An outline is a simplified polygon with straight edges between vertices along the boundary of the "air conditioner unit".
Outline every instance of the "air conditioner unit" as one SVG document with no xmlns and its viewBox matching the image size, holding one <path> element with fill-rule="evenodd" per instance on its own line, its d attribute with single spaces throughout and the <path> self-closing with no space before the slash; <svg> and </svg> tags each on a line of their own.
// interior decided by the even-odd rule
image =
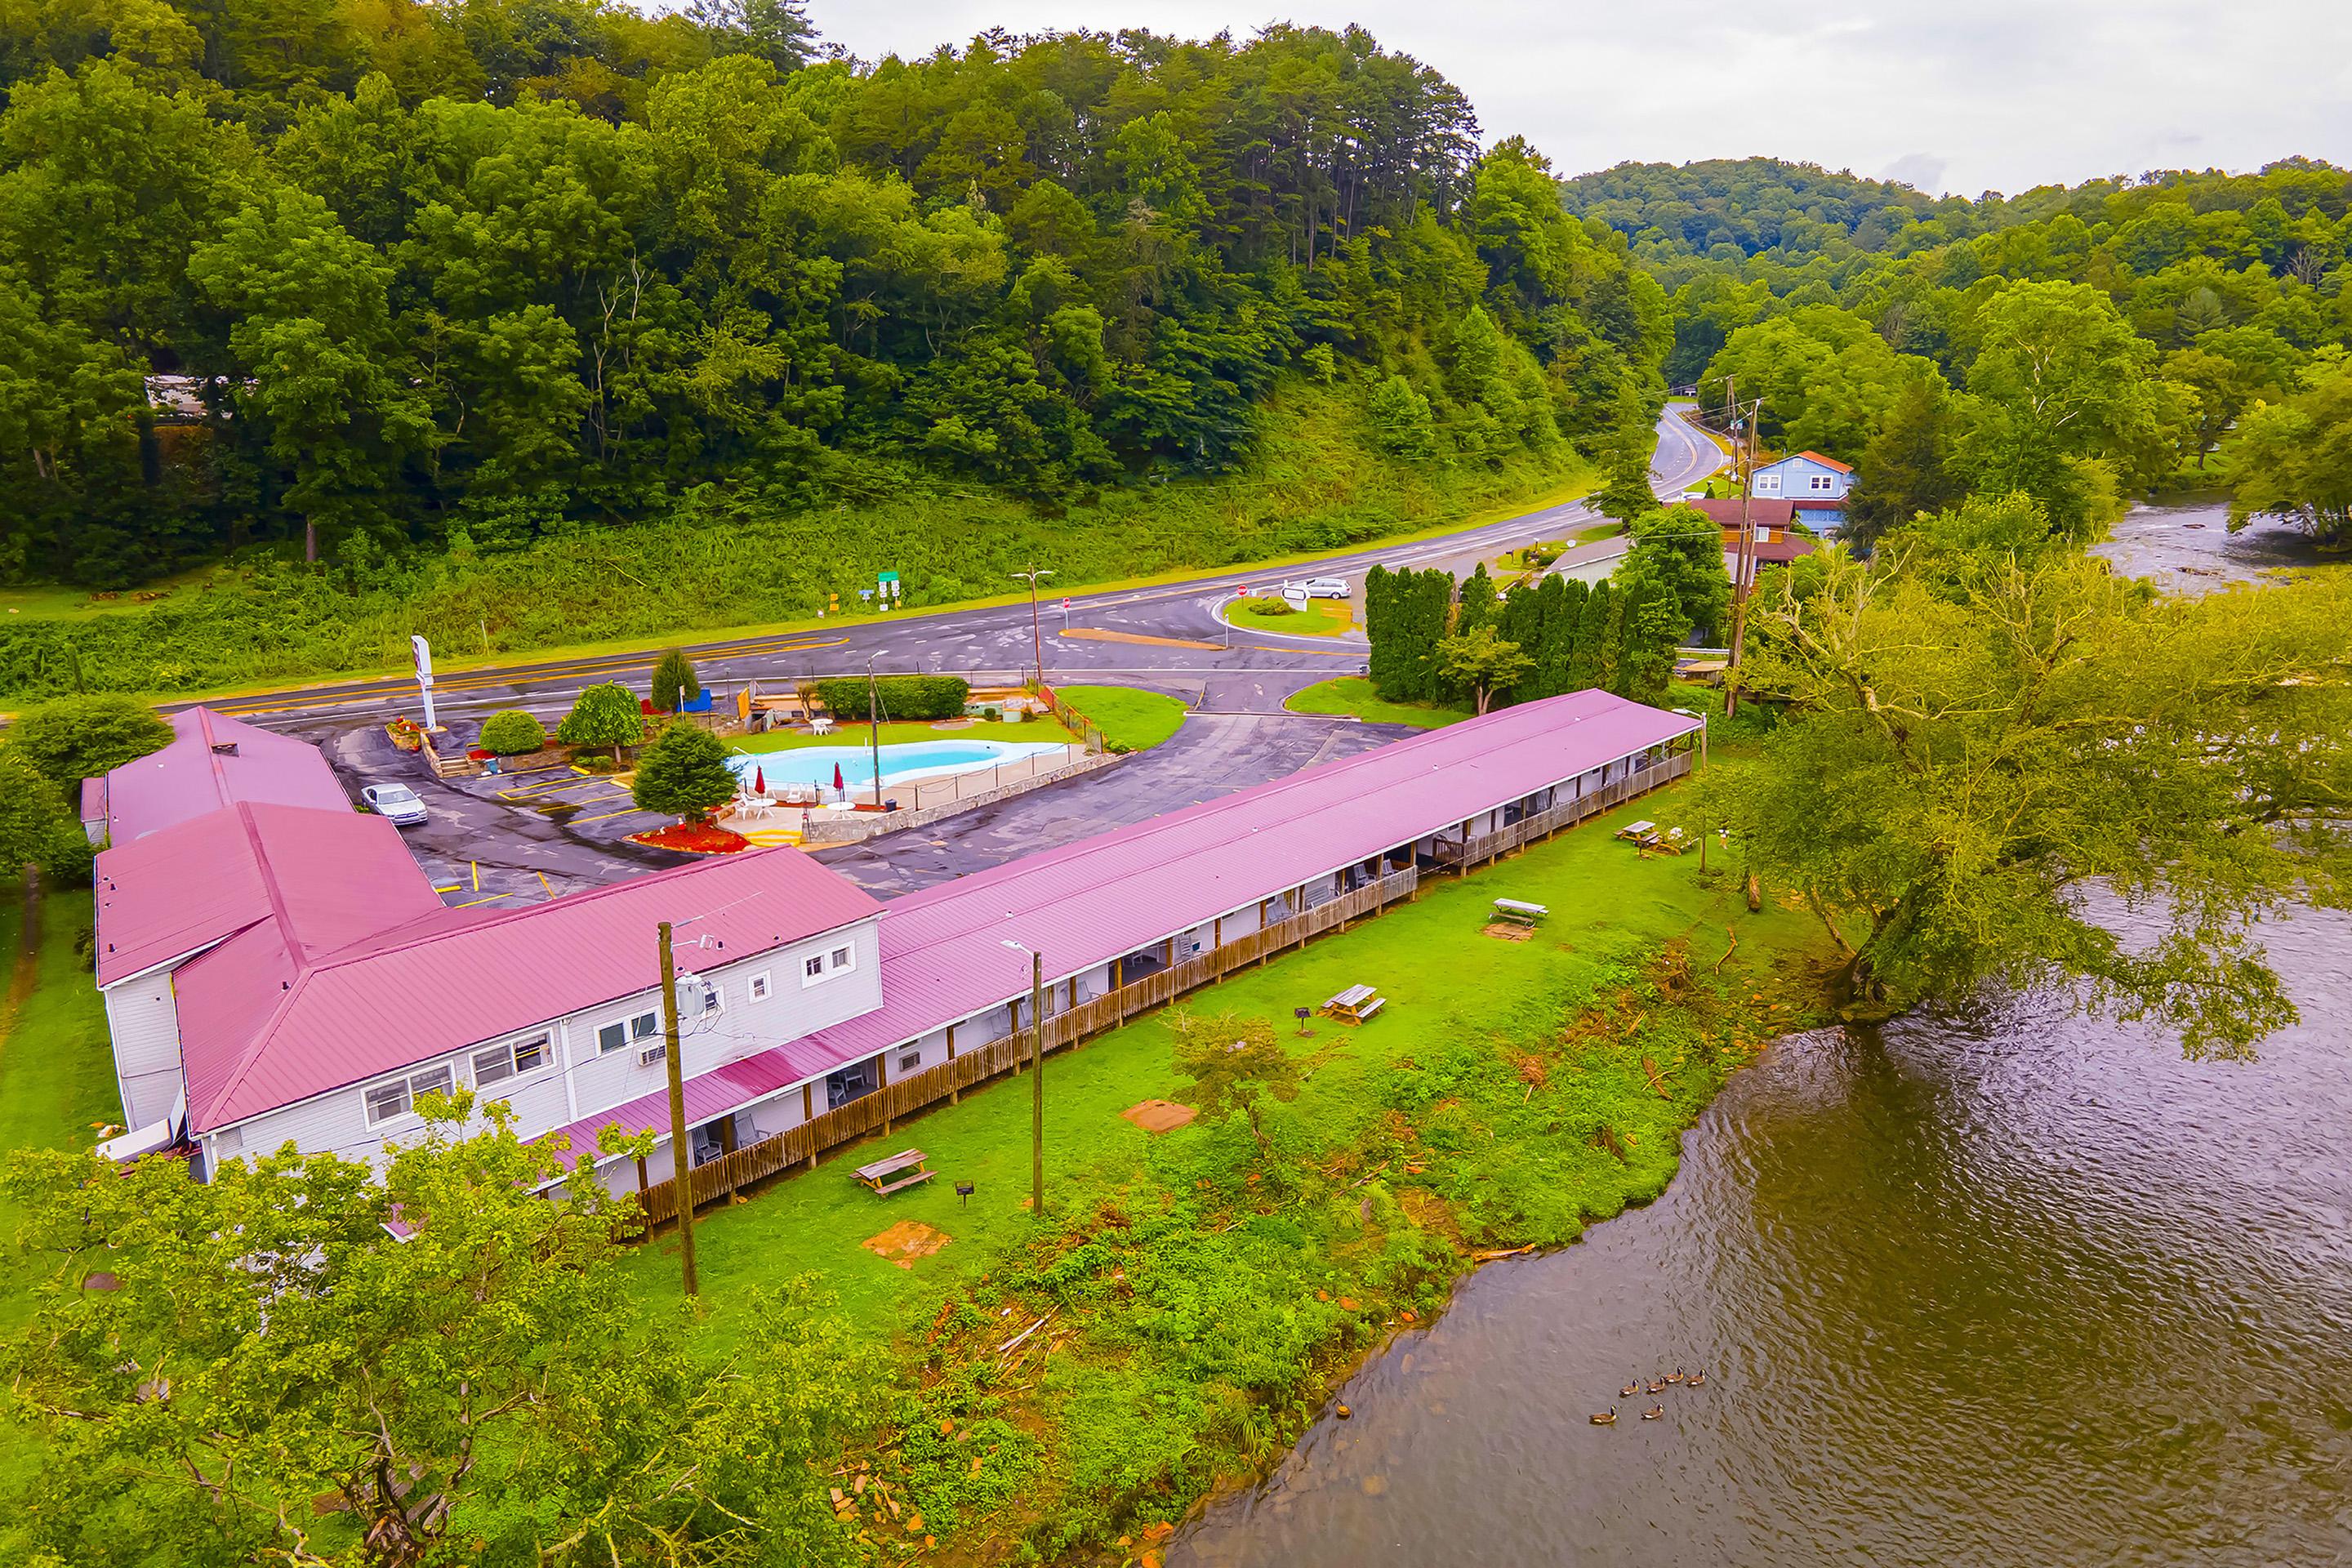
<svg viewBox="0 0 2352 1568">
<path fill-rule="evenodd" d="M 667 1049 L 666 1042 L 656 1042 L 641 1047 L 637 1055 L 637 1060 L 641 1066 L 649 1066 L 665 1060 Z"/>
</svg>

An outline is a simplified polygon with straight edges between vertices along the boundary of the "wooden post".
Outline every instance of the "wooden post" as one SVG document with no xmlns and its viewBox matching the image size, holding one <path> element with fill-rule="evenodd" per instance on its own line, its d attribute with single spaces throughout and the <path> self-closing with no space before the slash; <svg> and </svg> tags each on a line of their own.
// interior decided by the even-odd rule
<svg viewBox="0 0 2352 1568">
<path fill-rule="evenodd" d="M 950 1024 L 946 1030 L 946 1044 L 948 1059 L 951 1064 L 955 1058 L 955 1025 Z M 950 1075 L 951 1105 L 960 1104 L 960 1086 L 957 1082 L 955 1073 L 951 1070 Z"/>
<path fill-rule="evenodd" d="M 732 1164 L 726 1159 L 737 1152 L 738 1139 L 734 1114 L 730 1113 L 721 1121 L 719 1130 L 723 1165 L 729 1177 L 728 1193 L 732 1199 L 740 1184 Z"/>
<path fill-rule="evenodd" d="M 804 1083 L 803 1087 L 803 1127 L 811 1127 L 815 1118 L 813 1097 L 813 1083 Z M 810 1149 L 808 1159 L 808 1167 L 813 1173 L 817 1165 L 817 1145 L 819 1141 L 812 1129 L 809 1134 Z"/>
<path fill-rule="evenodd" d="M 1017 1037 L 1021 1032 L 1018 1012 L 1019 1001 L 1017 997 L 1007 1003 L 1011 1037 Z M 1020 1054 L 1016 1050 L 1013 1057 L 1013 1076 L 1020 1076 L 1024 1068 Z"/>
<path fill-rule="evenodd" d="M 1042 956 L 1033 951 L 1033 1059 L 1031 1067 L 1033 1081 L 1033 1217 L 1042 1222 L 1045 1215 L 1045 1188 L 1043 1173 L 1043 1138 L 1044 1090 L 1042 1070 L 1044 1049 L 1042 1003 Z"/>
<path fill-rule="evenodd" d="M 875 1059 L 877 1086 L 875 1093 L 883 1096 L 885 1110 L 881 1128 L 881 1136 L 888 1138 L 891 1128 L 891 1118 L 888 1111 L 889 1100 L 886 1091 L 889 1085 L 887 1050 L 877 1054 Z"/>
<path fill-rule="evenodd" d="M 671 923 L 664 921 L 656 926 L 673 1159 L 685 1294 L 691 1299 L 698 1293 L 693 1229 L 693 1194 L 691 1184 L 691 1158 L 685 1117 Z"/>
</svg>

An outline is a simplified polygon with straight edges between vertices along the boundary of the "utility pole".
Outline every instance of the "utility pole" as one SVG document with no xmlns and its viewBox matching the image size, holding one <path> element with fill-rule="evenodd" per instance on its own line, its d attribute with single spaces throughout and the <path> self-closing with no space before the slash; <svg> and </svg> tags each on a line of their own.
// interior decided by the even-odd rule
<svg viewBox="0 0 2352 1568">
<path fill-rule="evenodd" d="M 878 731 L 879 715 L 878 685 L 874 669 L 874 656 L 867 656 L 869 681 L 869 726 L 870 753 L 875 807 L 878 810 L 882 804 L 878 748 Z"/>
<path fill-rule="evenodd" d="M 688 1299 L 698 1295 L 690 1154 L 686 1123 L 671 922 L 658 923 L 659 970 L 662 988 L 666 1060 L 677 1222 L 682 1253 L 684 1290 Z"/>
<path fill-rule="evenodd" d="M 1730 399 L 1730 411 L 1737 433 L 1735 459 L 1741 485 L 1740 535 L 1734 574 L 1731 633 L 1726 685 L 1726 711 L 1727 719 L 1737 714 L 1739 693 L 1738 680 L 1744 641 L 1745 611 L 1753 551 L 1752 488 L 1752 432 L 1749 422 L 1741 420 L 1737 399 Z M 1727 376 L 1727 399 L 1734 387 L 1733 378 Z M 1760 400 L 1757 401 L 1756 411 L 1760 413 Z"/>
<path fill-rule="evenodd" d="M 1042 976 L 1042 955 L 1033 951 L 1032 1022 L 1033 1042 L 1032 1067 L 1033 1089 L 1033 1215 L 1042 1221 L 1045 1210 L 1045 1186 L 1043 1170 L 1044 1122 Z"/>
<path fill-rule="evenodd" d="M 1045 681 L 1042 650 L 1042 633 L 1037 592 L 1039 579 L 1052 577 L 1055 574 L 1050 569 L 1040 570 L 1033 566 L 1029 571 L 1012 573 L 1011 577 L 1027 582 L 1033 612 L 1033 646 L 1034 650 L 1038 685 L 1043 688 Z"/>
</svg>

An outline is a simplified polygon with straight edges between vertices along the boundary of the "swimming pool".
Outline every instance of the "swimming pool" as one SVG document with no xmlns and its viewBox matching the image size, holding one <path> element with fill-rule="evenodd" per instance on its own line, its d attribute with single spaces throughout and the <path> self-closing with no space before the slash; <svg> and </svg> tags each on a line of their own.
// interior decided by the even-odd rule
<svg viewBox="0 0 2352 1568">
<path fill-rule="evenodd" d="M 1061 742 L 1031 743 L 966 740 L 944 740 L 881 746 L 881 782 L 886 787 L 908 779 L 982 771 L 1030 755 L 1062 751 Z M 836 766 L 846 789 L 873 784 L 872 754 L 868 747 L 843 745 L 794 749 L 753 754 L 737 753 L 728 763 L 747 784 L 762 774 L 771 791 L 788 784 L 831 786 Z"/>
</svg>

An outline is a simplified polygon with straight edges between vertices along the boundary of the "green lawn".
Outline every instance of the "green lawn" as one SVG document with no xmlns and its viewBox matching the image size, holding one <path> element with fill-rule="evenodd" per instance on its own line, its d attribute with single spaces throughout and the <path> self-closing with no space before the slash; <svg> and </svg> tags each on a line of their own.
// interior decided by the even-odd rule
<svg viewBox="0 0 2352 1568">
<path fill-rule="evenodd" d="M 988 1541 L 1025 1542 L 1048 1559 L 1181 1513 L 1202 1489 L 1279 1456 L 1335 1377 L 1402 1318 L 1435 1310 L 1470 1254 L 1481 1248 L 1565 1243 L 1590 1223 L 1660 1193 L 1675 1172 L 1681 1132 L 1735 1067 L 1777 1028 L 1808 1021 L 1811 987 L 1793 956 L 1822 945 L 1810 920 L 1775 901 L 1752 917 L 1722 867 L 1703 878 L 1695 858 L 1644 859 L 1611 832 L 1637 815 L 1674 821 L 1674 795 L 1653 796 L 1464 880 L 1434 880 L 1411 903 L 1186 999 L 1183 1007 L 1273 1020 L 1304 1076 L 1295 1100 L 1264 1107 L 1271 1154 L 1262 1157 L 1240 1118 L 1150 1136 L 1119 1115 L 1146 1098 L 1189 1102 L 1165 1011 L 1050 1059 L 1045 1068 L 1047 1226 L 1028 1217 L 1031 1082 L 1003 1079 L 701 1218 L 697 1235 L 707 1331 L 723 1345 L 753 1344 L 763 1329 L 752 1289 L 813 1275 L 898 1375 L 891 1447 L 867 1461 L 965 1558 Z M 1318 1019 L 1311 1038 L 1296 1036 L 1290 1014 L 1357 982 L 1377 985 L 1389 1005 L 1361 1029 Z M 925 1151 L 938 1179 L 880 1201 L 851 1183 L 854 1165 L 911 1146 Z M 665 1237 L 631 1259 L 631 1288 L 654 1305 L 677 1300 L 677 1246 Z M 1498 896 L 1547 903 L 1555 914 L 1530 941 L 1496 941 L 1480 929 Z M 902 1220 L 929 1226 L 950 1239 L 904 1268 L 861 1245 Z M 999 1354 L 1014 1332 L 1050 1313 L 1052 1349 L 1036 1363 Z"/>
<path fill-rule="evenodd" d="M 1224 617 L 1237 627 L 1297 636 L 1335 636 L 1348 631 L 1354 624 L 1353 610 L 1345 600 L 1310 599 L 1305 608 L 1275 613 L 1252 608 L 1247 601 L 1236 600 L 1225 607 Z"/>
<path fill-rule="evenodd" d="M 1356 716 L 1369 722 L 1402 724 L 1428 729 L 1442 727 L 1473 716 L 1469 711 L 1423 704 L 1389 702 L 1377 696 L 1368 677 L 1348 676 L 1318 682 L 1294 694 L 1285 704 L 1291 710 L 1303 713 Z"/>
<path fill-rule="evenodd" d="M 1148 749 L 1172 736 L 1182 723 L 1187 708 L 1181 700 L 1158 692 L 1119 686 L 1085 685 L 1055 686 L 1055 695 L 1102 731 L 1106 746 L 1115 752 L 1131 752 Z"/>
<path fill-rule="evenodd" d="M 1073 743 L 1078 738 L 1057 721 L 1041 716 L 1024 723 L 980 720 L 964 726 L 942 730 L 926 721 L 886 722 L 880 726 L 879 744 L 885 746 L 950 740 L 969 740 L 1038 743 Z M 777 731 L 759 734 L 727 738 L 727 744 L 734 751 L 753 754 L 819 747 L 868 744 L 870 730 L 866 723 L 841 722 L 832 735 L 820 737 L 797 731 Z"/>
</svg>

